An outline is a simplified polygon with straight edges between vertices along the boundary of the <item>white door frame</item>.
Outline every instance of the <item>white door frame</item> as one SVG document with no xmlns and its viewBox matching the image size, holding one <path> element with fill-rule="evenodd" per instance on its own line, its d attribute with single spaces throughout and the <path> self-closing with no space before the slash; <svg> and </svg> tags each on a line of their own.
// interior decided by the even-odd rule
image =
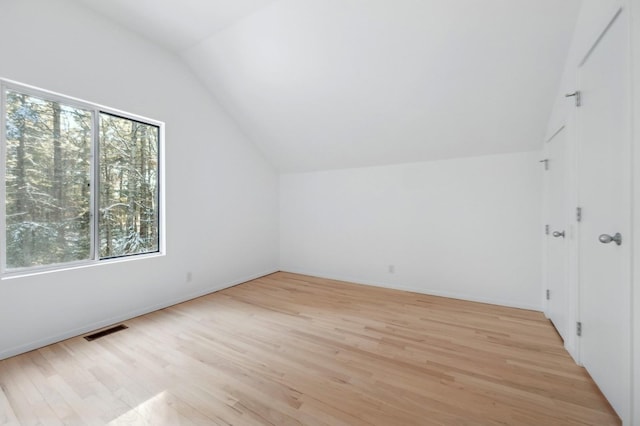
<svg viewBox="0 0 640 426">
<path fill-rule="evenodd" d="M 551 320 L 551 306 L 554 296 L 550 279 L 549 256 L 549 245 L 559 242 L 553 241 L 552 232 L 561 230 L 565 232 L 563 256 L 564 266 L 564 320 L 564 330 L 557 329 L 561 324 L 554 324 L 557 330 L 563 339 L 565 348 L 569 351 L 573 319 L 569 305 L 570 296 L 569 281 L 569 259 L 571 232 L 569 228 L 569 214 L 570 188 L 568 184 L 571 169 L 570 142 L 569 127 L 563 123 L 546 141 L 544 149 L 545 159 L 540 161 L 545 162 L 544 166 L 545 170 L 544 187 L 543 216 L 546 229 L 543 247 L 543 280 L 545 284 L 543 291 L 543 306 L 545 306 L 545 316 Z M 550 203 L 552 190 L 550 179 L 552 171 L 556 170 L 557 164 L 551 154 L 552 149 L 551 144 L 560 137 L 564 138 L 564 151 L 562 155 L 563 162 L 561 166 L 563 171 L 562 184 L 563 202 L 562 223 L 553 223 L 551 216 L 552 207 Z M 548 290 L 552 290 L 550 300 L 546 298 Z M 557 228 L 562 224 L 562 229 Z"/>
<path fill-rule="evenodd" d="M 631 286 L 629 295 L 632 299 L 631 310 L 630 338 L 631 360 L 631 395 L 628 395 L 632 404 L 629 413 L 619 413 L 626 418 L 624 424 L 634 425 L 640 418 L 640 403 L 633 404 L 640 392 L 640 315 L 640 261 L 635 254 L 634 247 L 640 247 L 640 220 L 634 225 L 634 217 L 639 219 L 640 207 L 640 194 L 634 196 L 640 188 L 640 132 L 634 132 L 634 127 L 640 130 L 640 118 L 635 116 L 635 111 L 640 111 L 640 99 L 638 95 L 640 91 L 640 77 L 633 75 L 633 69 L 640 69 L 640 46 L 636 46 L 633 42 L 634 37 L 640 36 L 640 25 L 633 26 L 632 22 L 640 23 L 640 0 L 627 0 L 636 4 L 634 17 L 625 1 L 615 11 L 594 39 L 576 70 L 576 77 L 577 87 L 580 87 L 580 70 L 615 20 L 624 19 L 620 24 L 625 25 L 629 28 L 629 33 L 631 49 L 635 49 L 638 53 L 631 55 L 629 63 L 630 90 L 635 91 L 635 96 L 627 97 L 628 106 L 631 119 L 630 128 L 627 133 L 630 137 L 631 153 L 629 160 L 630 171 L 629 182 L 632 211 L 630 215 L 630 234 L 627 240 L 631 245 L 629 258 L 627 262 L 629 271 L 628 278 L 630 284 L 636 283 L 635 289 Z M 579 248 L 581 226 L 577 226 L 570 245 L 576 250 L 575 264 L 572 260 L 570 271 L 575 271 L 577 287 L 576 292 L 570 296 L 575 297 L 575 319 L 580 322 L 580 255 Z M 575 176 L 580 177 L 580 141 L 577 132 L 573 132 L 572 142 L 572 152 L 576 159 Z M 581 344 L 578 337 L 572 355 L 577 363 L 581 365 Z M 578 178 L 574 187 L 576 194 L 577 206 L 580 206 L 580 193 L 583 188 Z M 572 121 L 576 128 L 580 125 L 577 108 Z M 637 142 L 634 148 L 633 141 Z"/>
<path fill-rule="evenodd" d="M 632 401 L 636 401 L 632 409 L 632 419 L 631 424 L 640 424 L 640 384 L 640 0 L 629 0 L 631 28 L 631 73 L 632 77 L 631 86 L 633 102 L 631 107 L 632 117 L 632 152 L 633 164 L 632 171 L 633 177 L 632 188 L 632 231 L 634 235 L 632 251 L 633 258 L 632 273 Z"/>
<path fill-rule="evenodd" d="M 574 42 L 581 51 L 571 59 L 575 67 L 564 88 L 568 92 L 579 89 L 579 76 L 578 61 L 586 56 L 620 9 L 625 8 L 630 28 L 631 104 L 631 136 L 632 186 L 631 201 L 632 211 L 631 234 L 627 240 L 631 245 L 631 340 L 632 355 L 631 362 L 631 396 L 633 403 L 631 409 L 631 419 L 628 424 L 640 424 L 640 0 L 613 0 L 601 8 L 602 12 L 597 19 L 581 29 Z M 580 308 L 578 304 L 580 299 L 578 237 L 579 228 L 575 216 L 575 208 L 579 206 L 578 155 L 577 115 L 579 108 L 574 107 L 573 98 L 568 98 L 562 108 L 564 115 L 564 124 L 568 133 L 568 192 L 567 196 L 569 268 L 569 305 L 568 320 L 575 324 L 579 319 Z M 565 347 L 578 365 L 581 365 L 580 343 L 574 329 L 565 340 Z M 543 286 L 541 294 L 545 308 L 544 291 L 547 287 L 546 248 L 543 244 Z M 542 233 L 547 222 L 546 204 L 543 211 Z M 555 133 L 561 126 L 557 122 L 547 135 Z M 564 97 L 565 91 L 559 94 Z"/>
</svg>

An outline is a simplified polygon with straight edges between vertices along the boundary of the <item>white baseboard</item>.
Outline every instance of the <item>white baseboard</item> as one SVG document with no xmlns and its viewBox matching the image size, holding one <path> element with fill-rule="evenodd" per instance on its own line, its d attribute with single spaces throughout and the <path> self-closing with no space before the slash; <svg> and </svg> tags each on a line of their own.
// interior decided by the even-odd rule
<svg viewBox="0 0 640 426">
<path fill-rule="evenodd" d="M 234 286 L 255 279 L 277 272 L 278 268 L 260 273 L 254 274 L 225 283 L 212 286 L 184 296 L 161 303 L 149 306 L 129 312 L 125 314 L 109 318 L 51 336 L 32 342 L 12 348 L 0 351 L 0 360 L 1 360 L 27 352 L 55 343 L 74 337 L 124 321 L 152 312 L 159 310 Z"/>
<path fill-rule="evenodd" d="M 294 268 L 285 268 L 280 271 L 293 273 L 346 282 L 405 291 L 429 295 L 476 302 L 515 308 L 543 312 L 542 306 L 530 304 L 525 304 L 518 302 L 500 299 L 496 299 L 473 296 L 464 294 L 427 289 L 421 289 L 369 280 L 364 280 L 359 278 L 343 276 L 333 274 Z"/>
</svg>

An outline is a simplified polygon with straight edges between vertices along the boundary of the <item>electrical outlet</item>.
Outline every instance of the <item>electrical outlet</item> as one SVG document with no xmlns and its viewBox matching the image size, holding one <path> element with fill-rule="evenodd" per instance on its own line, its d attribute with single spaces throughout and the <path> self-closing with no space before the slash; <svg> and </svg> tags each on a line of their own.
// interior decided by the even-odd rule
<svg viewBox="0 0 640 426">
<path fill-rule="evenodd" d="M 188 271 L 190 272 L 187 272 L 186 277 L 186 282 L 191 282 L 192 280 L 192 272 Z"/>
<path fill-rule="evenodd" d="M 393 274 L 394 272 L 395 274 L 395 265 L 389 265 L 388 268 L 388 272 Z"/>
</svg>

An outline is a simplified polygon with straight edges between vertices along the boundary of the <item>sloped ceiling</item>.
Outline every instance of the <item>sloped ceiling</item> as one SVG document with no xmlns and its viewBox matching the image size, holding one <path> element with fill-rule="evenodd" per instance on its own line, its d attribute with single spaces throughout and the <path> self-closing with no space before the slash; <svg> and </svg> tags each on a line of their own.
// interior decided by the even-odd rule
<svg viewBox="0 0 640 426">
<path fill-rule="evenodd" d="M 580 0 L 192 0 L 169 1 L 137 0 L 79 0 L 181 56 L 262 152 L 281 171 L 304 171 L 386 164 L 534 150 L 540 148 L 577 17 Z"/>
<path fill-rule="evenodd" d="M 231 25 L 238 20 L 273 2 L 275 0 L 107 0 L 79 0 L 87 5 L 131 30 L 140 34 L 165 47 L 177 52 L 188 48 Z"/>
</svg>

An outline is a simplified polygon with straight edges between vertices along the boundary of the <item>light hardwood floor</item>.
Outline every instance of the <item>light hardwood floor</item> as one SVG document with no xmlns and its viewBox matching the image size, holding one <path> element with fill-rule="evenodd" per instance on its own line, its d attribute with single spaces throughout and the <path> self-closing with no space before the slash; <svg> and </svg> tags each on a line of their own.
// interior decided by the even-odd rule
<svg viewBox="0 0 640 426">
<path fill-rule="evenodd" d="M 587 374 L 570 359 L 554 329 L 541 313 L 357 285 L 286 273 L 278 273 L 125 322 L 130 328 L 88 343 L 81 336 L 0 362 L 0 424 L 49 425 L 138 424 L 161 425 L 219 424 L 390 425 L 608 425 L 620 422 Z"/>
</svg>

